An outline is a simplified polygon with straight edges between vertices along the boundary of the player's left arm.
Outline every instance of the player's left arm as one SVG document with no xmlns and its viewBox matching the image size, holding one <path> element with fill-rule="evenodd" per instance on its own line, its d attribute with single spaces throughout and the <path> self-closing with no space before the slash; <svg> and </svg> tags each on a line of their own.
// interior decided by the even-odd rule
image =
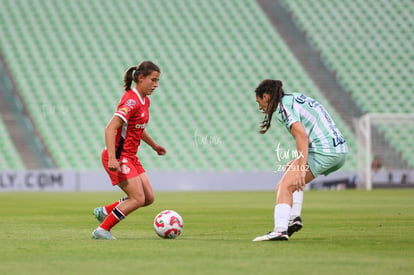
<svg viewBox="0 0 414 275">
<path fill-rule="evenodd" d="M 142 136 L 142 140 L 150 146 L 155 151 L 156 151 L 158 155 L 164 155 L 167 153 L 166 149 L 162 146 L 156 143 L 151 137 L 146 130 L 144 130 Z"/>
</svg>

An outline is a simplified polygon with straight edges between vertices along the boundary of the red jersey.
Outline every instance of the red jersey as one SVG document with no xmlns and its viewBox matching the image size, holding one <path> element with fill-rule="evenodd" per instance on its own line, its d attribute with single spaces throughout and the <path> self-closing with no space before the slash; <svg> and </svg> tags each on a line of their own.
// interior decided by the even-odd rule
<svg viewBox="0 0 414 275">
<path fill-rule="evenodd" d="M 149 97 L 141 98 L 137 90 L 134 88 L 125 92 L 118 105 L 117 110 L 114 115 L 120 117 L 123 121 L 123 125 L 118 129 L 115 141 L 116 157 L 118 160 L 121 156 L 135 157 L 139 147 L 143 132 L 149 120 L 149 111 L 150 101 Z"/>
</svg>

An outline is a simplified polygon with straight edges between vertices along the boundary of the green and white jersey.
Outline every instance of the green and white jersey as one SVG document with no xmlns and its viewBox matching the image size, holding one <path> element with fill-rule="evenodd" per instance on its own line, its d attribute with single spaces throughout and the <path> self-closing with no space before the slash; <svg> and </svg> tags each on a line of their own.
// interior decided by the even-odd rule
<svg viewBox="0 0 414 275">
<path fill-rule="evenodd" d="M 348 151 L 346 143 L 344 138 L 327 111 L 318 101 L 299 93 L 295 93 L 291 94 L 286 94 L 282 98 L 276 110 L 275 114 L 279 121 L 285 125 L 289 132 L 292 124 L 299 121 L 303 126 L 308 136 L 309 142 L 309 152 L 317 152 L 325 154 L 338 153 L 345 153 Z"/>
</svg>

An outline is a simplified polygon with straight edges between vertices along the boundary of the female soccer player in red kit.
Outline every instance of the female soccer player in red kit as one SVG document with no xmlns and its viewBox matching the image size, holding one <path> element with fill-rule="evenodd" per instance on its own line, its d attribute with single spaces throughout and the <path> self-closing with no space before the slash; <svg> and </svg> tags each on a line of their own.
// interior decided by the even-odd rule
<svg viewBox="0 0 414 275">
<path fill-rule="evenodd" d="M 136 209 L 147 206 L 153 203 L 154 197 L 151 185 L 145 171 L 136 155 L 141 140 L 148 144 L 159 155 L 166 155 L 166 149 L 155 142 L 150 136 L 145 129 L 146 125 L 149 120 L 149 111 L 150 101 L 149 97 L 158 86 L 160 75 L 160 71 L 159 67 L 150 61 L 144 61 L 135 67 L 131 67 L 125 72 L 124 79 L 124 93 L 118 105 L 117 110 L 105 129 L 105 139 L 106 147 L 102 153 L 102 163 L 110 178 L 113 185 L 119 186 L 127 195 L 127 196 L 107 206 L 95 208 L 94 215 L 102 224 L 92 232 L 93 239 L 115 239 L 112 235 L 110 230 L 120 221 Z M 132 88 L 132 82 L 136 84 Z"/>
</svg>

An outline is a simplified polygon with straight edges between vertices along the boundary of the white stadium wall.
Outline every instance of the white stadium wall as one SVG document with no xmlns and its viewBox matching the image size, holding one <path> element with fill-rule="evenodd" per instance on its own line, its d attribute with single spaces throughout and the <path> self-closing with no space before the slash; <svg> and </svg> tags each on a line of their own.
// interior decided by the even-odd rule
<svg viewBox="0 0 414 275">
<path fill-rule="evenodd" d="M 213 191 L 236 190 L 274 190 L 276 184 L 281 177 L 283 173 L 265 172 L 148 172 L 154 191 Z M 0 172 L 0 192 L 7 191 L 106 191 L 117 191 L 118 188 L 112 186 L 107 175 L 104 171 L 76 171 L 53 169 L 49 170 L 6 171 Z M 310 187 L 318 189 L 341 189 L 348 188 L 354 184 L 356 175 L 353 173 L 340 171 L 332 174 L 326 177 L 322 176 L 313 181 Z"/>
</svg>

